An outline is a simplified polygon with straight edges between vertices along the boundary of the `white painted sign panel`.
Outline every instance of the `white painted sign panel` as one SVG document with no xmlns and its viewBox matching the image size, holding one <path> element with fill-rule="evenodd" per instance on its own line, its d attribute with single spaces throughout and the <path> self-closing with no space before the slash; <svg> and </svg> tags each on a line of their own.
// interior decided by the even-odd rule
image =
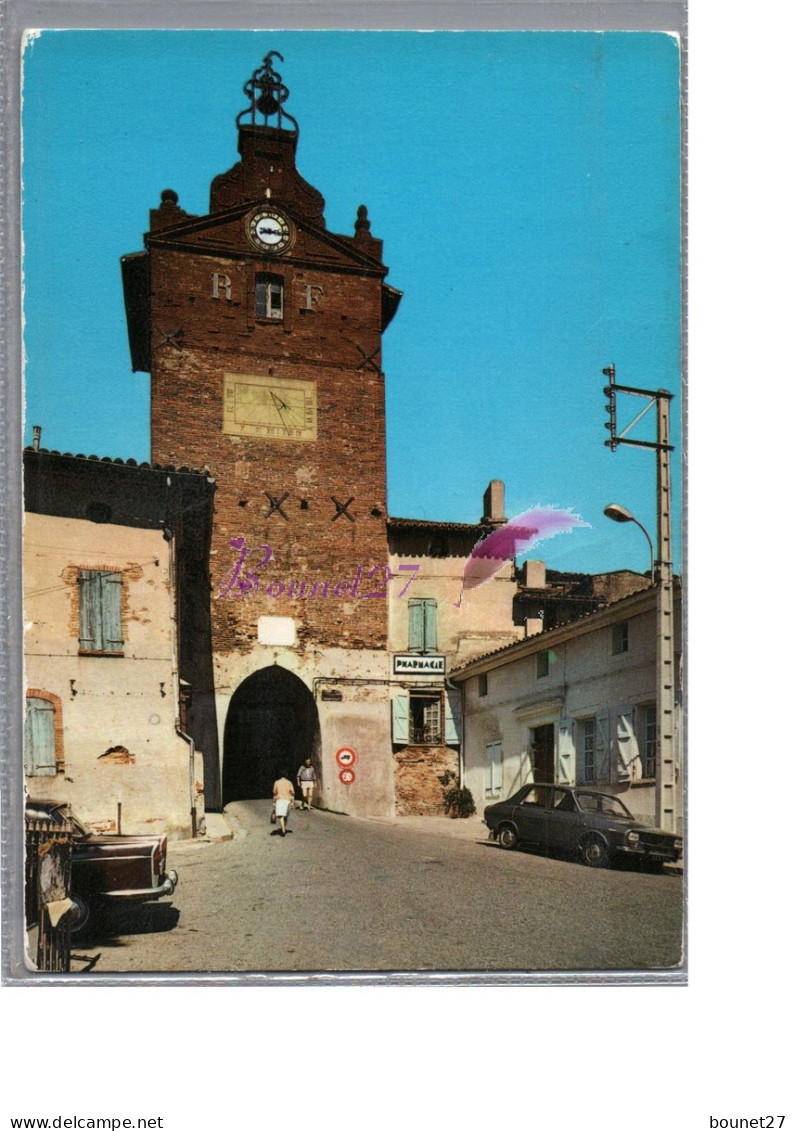
<svg viewBox="0 0 795 1131">
<path fill-rule="evenodd" d="M 444 675 L 446 671 L 446 657 L 442 655 L 425 656 L 412 654 L 394 655 L 393 674 L 416 675 Z"/>
</svg>

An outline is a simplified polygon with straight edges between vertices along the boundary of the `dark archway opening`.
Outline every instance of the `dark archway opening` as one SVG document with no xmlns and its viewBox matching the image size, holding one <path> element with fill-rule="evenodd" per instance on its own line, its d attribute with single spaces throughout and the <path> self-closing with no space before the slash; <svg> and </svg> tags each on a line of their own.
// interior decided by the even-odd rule
<svg viewBox="0 0 795 1131">
<path fill-rule="evenodd" d="M 266 798 L 271 797 L 273 784 L 285 771 L 294 784 L 299 765 L 307 758 L 311 758 L 320 779 L 320 730 L 317 708 L 311 693 L 300 679 L 286 670 L 274 665 L 255 673 L 242 682 L 232 697 L 225 727 L 223 773 L 223 804 L 238 800 Z"/>
</svg>

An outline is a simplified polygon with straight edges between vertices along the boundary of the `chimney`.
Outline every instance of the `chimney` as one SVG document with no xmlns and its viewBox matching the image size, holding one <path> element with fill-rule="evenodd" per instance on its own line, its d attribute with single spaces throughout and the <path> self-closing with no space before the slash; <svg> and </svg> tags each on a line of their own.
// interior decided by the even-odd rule
<svg viewBox="0 0 795 1131">
<path fill-rule="evenodd" d="M 42 431 L 42 427 L 38 425 L 34 425 L 32 430 L 33 432 L 33 451 L 39 451 L 41 435 Z"/>
<path fill-rule="evenodd" d="M 547 587 L 545 562 L 536 560 L 526 560 L 517 568 L 517 582 L 521 588 L 543 589 Z"/>
<path fill-rule="evenodd" d="M 524 637 L 527 638 L 538 634 L 542 632 L 544 628 L 543 615 L 541 611 L 538 616 L 525 618 L 524 625 Z"/>
<path fill-rule="evenodd" d="M 504 511 L 504 483 L 500 480 L 492 480 L 489 484 L 483 497 L 483 515 L 481 519 L 482 524 L 495 527 L 505 524 L 507 520 Z"/>
</svg>

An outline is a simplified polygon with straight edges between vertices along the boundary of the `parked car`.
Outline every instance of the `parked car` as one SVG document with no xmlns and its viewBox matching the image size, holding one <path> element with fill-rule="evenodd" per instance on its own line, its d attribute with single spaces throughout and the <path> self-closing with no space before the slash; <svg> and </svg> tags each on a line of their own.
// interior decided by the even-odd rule
<svg viewBox="0 0 795 1131">
<path fill-rule="evenodd" d="M 173 894 L 178 882 L 178 876 L 175 870 L 167 871 L 167 838 L 165 834 L 142 835 L 99 835 L 90 833 L 73 813 L 71 819 L 73 839 L 71 870 L 71 898 L 76 907 L 72 924 L 72 934 L 82 932 L 92 917 L 110 904 L 145 902 Z M 49 811 L 68 808 L 50 803 L 39 803 Z M 26 811 L 35 815 L 37 803 L 28 801 Z"/>
<path fill-rule="evenodd" d="M 641 860 L 659 868 L 666 862 L 675 862 L 682 856 L 682 837 L 636 820 L 618 797 L 588 789 L 559 785 L 532 783 L 524 786 L 509 799 L 487 806 L 484 811 L 484 820 L 490 831 L 490 837 L 507 850 L 522 844 L 534 844 L 551 851 L 576 854 L 589 867 L 607 867 L 619 857 Z"/>
</svg>

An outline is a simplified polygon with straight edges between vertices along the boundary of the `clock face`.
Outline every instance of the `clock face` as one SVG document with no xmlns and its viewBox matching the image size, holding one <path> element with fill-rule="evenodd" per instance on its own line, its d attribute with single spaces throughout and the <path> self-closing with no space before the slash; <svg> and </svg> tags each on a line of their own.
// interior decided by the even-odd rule
<svg viewBox="0 0 795 1131">
<path fill-rule="evenodd" d="M 250 243 L 259 250 L 277 254 L 285 251 L 291 245 L 293 237 L 293 229 L 288 219 L 279 211 L 273 208 L 260 208 L 250 215 L 247 221 L 247 233 Z"/>
<path fill-rule="evenodd" d="M 317 440 L 316 386 L 315 382 L 246 374 L 227 374 L 225 378 L 223 431 L 228 434 L 258 438 L 304 442 Z"/>
</svg>

